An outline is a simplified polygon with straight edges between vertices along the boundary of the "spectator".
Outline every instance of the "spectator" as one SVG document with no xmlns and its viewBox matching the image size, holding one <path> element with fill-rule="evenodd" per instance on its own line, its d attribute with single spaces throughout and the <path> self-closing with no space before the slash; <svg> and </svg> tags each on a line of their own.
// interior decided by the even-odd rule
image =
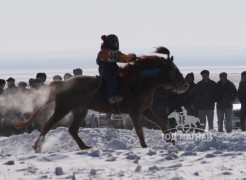
<svg viewBox="0 0 246 180">
<path fill-rule="evenodd" d="M 31 89 L 34 88 L 34 83 L 35 79 L 31 78 L 29 80 L 29 86 Z"/>
<path fill-rule="evenodd" d="M 195 109 L 196 109 L 193 104 L 193 95 L 192 91 L 193 89 L 196 85 L 194 82 L 194 74 L 192 73 L 188 73 L 185 79 L 189 84 L 189 88 L 185 93 L 179 94 L 171 92 L 169 92 L 168 99 L 168 105 L 169 113 L 171 113 L 174 111 L 180 112 L 184 111 L 184 109 L 185 107 L 185 111 L 187 111 L 187 115 L 196 115 L 197 117 L 197 113 L 195 113 Z"/>
<path fill-rule="evenodd" d="M 57 75 L 53 76 L 53 81 L 62 81 L 62 77 L 60 75 Z"/>
<path fill-rule="evenodd" d="M 4 93 L 4 89 L 6 82 L 4 79 L 0 79 L 0 95 Z"/>
<path fill-rule="evenodd" d="M 200 127 L 201 129 L 205 129 L 206 125 L 206 118 L 208 122 L 209 131 L 211 129 L 213 129 L 214 109 L 215 103 L 215 99 L 214 92 L 216 84 L 214 81 L 209 78 L 209 72 L 208 70 L 204 70 L 202 71 L 201 72 L 202 80 L 198 82 L 194 91 L 194 103 L 196 107 L 198 110 L 198 117 L 200 120 Z"/>
<path fill-rule="evenodd" d="M 217 103 L 216 108 L 217 106 L 218 127 L 218 131 L 221 132 L 223 132 L 223 126 L 224 116 L 225 118 L 225 128 L 227 133 L 230 133 L 232 130 L 232 120 L 231 118 L 232 114 L 233 102 L 235 99 L 237 95 L 237 90 L 235 86 L 232 82 L 227 79 L 227 73 L 223 72 L 219 74 L 220 80 L 216 83 L 215 94 L 215 98 Z"/>
<path fill-rule="evenodd" d="M 194 95 L 193 93 L 196 86 L 196 83 L 194 83 L 194 75 L 191 71 L 191 73 L 188 73 L 185 78 L 188 83 L 189 83 L 189 87 L 187 91 L 183 94 L 185 94 L 185 107 L 187 111 L 187 114 L 190 115 L 197 117 L 198 115 L 197 109 L 194 104 Z"/>
<path fill-rule="evenodd" d="M 242 131 L 246 131 L 245 123 L 246 111 L 246 71 L 243 71 L 241 74 L 241 80 L 239 84 L 238 93 L 238 98 L 241 104 L 240 117 L 240 122 Z"/>
<path fill-rule="evenodd" d="M 18 87 L 21 92 L 26 92 L 29 90 L 25 87 L 27 87 L 27 83 L 22 81 L 18 83 Z"/>
<path fill-rule="evenodd" d="M 5 89 L 5 93 L 8 94 L 13 94 L 17 92 L 18 90 L 18 89 L 15 84 L 15 79 L 11 77 L 6 80 L 7 82 L 7 88 Z"/>
<path fill-rule="evenodd" d="M 13 107 L 9 108 L 7 108 L 4 112 L 4 119 L 8 119 L 9 121 L 16 118 L 17 117 L 19 117 L 20 113 L 20 111 L 14 106 L 12 106 L 12 104 L 18 102 L 19 100 L 17 95 L 18 89 L 15 84 L 15 79 L 11 77 L 6 80 L 7 82 L 7 87 L 4 92 L 5 97 L 7 100 L 9 105 Z"/>
<path fill-rule="evenodd" d="M 64 80 L 68 80 L 72 78 L 73 76 L 69 73 L 64 74 L 64 78 L 63 76 Z"/>
<path fill-rule="evenodd" d="M 34 80 L 32 85 L 34 89 L 40 89 L 40 88 L 45 86 L 44 83 L 44 82 L 41 78 L 38 78 L 34 79 Z"/>
<path fill-rule="evenodd" d="M 45 82 L 47 78 L 47 75 L 44 73 L 37 73 L 36 75 L 36 79 L 41 79 L 42 83 L 42 85 L 45 85 Z"/>
<path fill-rule="evenodd" d="M 76 69 L 74 69 L 73 72 L 74 76 L 78 76 L 83 74 L 83 73 L 82 69 L 78 68 Z"/>
<path fill-rule="evenodd" d="M 2 94 L 3 96 L 4 92 L 4 89 L 6 82 L 4 79 L 0 79 L 0 98 Z M 0 103 L 0 127 L 2 122 L 4 118 L 4 115 L 3 117 L 4 114 L 4 110 L 3 112 L 4 106 L 4 104 L 2 103 Z M 1 133 L 0 135 L 1 137 Z M 2 129 L 1 130 L 2 132 Z"/>
</svg>

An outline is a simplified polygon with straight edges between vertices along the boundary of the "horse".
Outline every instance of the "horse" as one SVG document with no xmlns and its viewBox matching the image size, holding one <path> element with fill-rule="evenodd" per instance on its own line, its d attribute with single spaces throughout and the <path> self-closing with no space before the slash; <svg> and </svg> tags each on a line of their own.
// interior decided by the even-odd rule
<svg viewBox="0 0 246 180">
<path fill-rule="evenodd" d="M 117 105 L 109 103 L 105 91 L 100 90 L 101 84 L 103 84 L 101 78 L 96 76 L 77 76 L 62 82 L 53 82 L 48 86 L 51 90 L 50 95 L 45 103 L 34 111 L 28 120 L 24 121 L 20 119 L 16 119 L 15 124 L 16 128 L 23 128 L 32 123 L 49 103 L 55 102 L 55 106 L 54 111 L 50 118 L 45 122 L 42 130 L 33 145 L 34 150 L 40 147 L 46 135 L 55 123 L 59 121 L 70 112 L 73 112 L 74 117 L 68 130 L 70 134 L 76 142 L 81 150 L 92 148 L 84 143 L 78 135 L 78 131 L 81 124 L 83 123 L 89 109 L 100 112 L 107 113 L 120 113 L 129 114 L 140 142 L 142 148 L 146 148 L 147 145 L 144 139 L 143 130 L 141 124 L 141 120 L 140 116 L 145 118 L 153 123 L 162 130 L 163 133 L 168 133 L 164 131 L 167 129 L 166 124 L 161 118 L 152 111 L 151 106 L 155 90 L 161 86 L 174 92 L 181 93 L 185 92 L 188 88 L 188 84 L 179 70 L 173 62 L 173 57 L 169 58 L 165 58 L 157 55 L 155 56 L 145 56 L 137 57 L 137 59 L 134 63 L 130 63 L 119 71 L 121 78 L 121 85 L 123 101 L 117 104 Z M 142 76 L 142 73 L 151 68 L 159 69 L 155 74 L 147 78 Z M 128 77 L 132 77 L 132 81 L 127 81 Z M 168 142 L 175 143 L 174 141 L 166 140 Z"/>
<path fill-rule="evenodd" d="M 196 129 L 197 127 L 197 121 L 200 125 L 200 121 L 199 118 L 195 118 L 197 117 L 187 115 L 187 116 L 182 115 L 175 111 L 168 115 L 168 118 L 173 118 L 175 119 L 177 124 L 176 129 L 177 131 L 178 129 L 178 127 L 182 127 L 183 132 L 186 125 L 190 126 L 189 127 L 188 131 L 191 127 L 191 125 L 195 126 Z M 202 123 L 201 125 L 203 125 Z"/>
</svg>

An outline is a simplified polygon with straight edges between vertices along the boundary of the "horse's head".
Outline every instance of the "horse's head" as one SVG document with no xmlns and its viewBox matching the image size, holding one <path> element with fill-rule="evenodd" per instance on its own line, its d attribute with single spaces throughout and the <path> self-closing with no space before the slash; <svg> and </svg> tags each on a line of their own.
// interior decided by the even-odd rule
<svg viewBox="0 0 246 180">
<path fill-rule="evenodd" d="M 155 56 L 144 56 L 138 57 L 138 61 L 137 61 L 132 65 L 128 64 L 125 68 L 120 69 L 119 73 L 123 79 L 128 82 L 133 82 L 139 77 L 143 78 L 148 77 L 154 78 L 152 82 L 151 80 L 152 87 L 155 87 L 162 86 L 174 92 L 180 93 L 185 92 L 188 88 L 188 84 L 179 70 L 173 62 L 173 57 L 170 58 L 170 53 L 168 49 L 163 47 L 159 47 L 155 52 L 156 53 L 167 54 L 167 58 L 162 57 L 154 55 Z"/>
<path fill-rule="evenodd" d="M 174 112 L 173 112 L 167 116 L 169 117 L 167 118 L 174 118 L 175 116 L 174 117 Z"/>
<path fill-rule="evenodd" d="M 177 67 L 173 62 L 173 57 L 166 59 L 160 57 L 161 62 L 162 60 L 162 65 L 159 67 L 160 69 L 159 73 L 156 75 L 156 79 L 159 84 L 167 89 L 169 89 L 174 92 L 178 93 L 182 93 L 188 90 L 189 85 L 185 79 L 182 74 Z"/>
<path fill-rule="evenodd" d="M 177 114 L 177 112 L 175 111 L 171 113 L 168 115 L 168 118 L 175 118 Z"/>
</svg>

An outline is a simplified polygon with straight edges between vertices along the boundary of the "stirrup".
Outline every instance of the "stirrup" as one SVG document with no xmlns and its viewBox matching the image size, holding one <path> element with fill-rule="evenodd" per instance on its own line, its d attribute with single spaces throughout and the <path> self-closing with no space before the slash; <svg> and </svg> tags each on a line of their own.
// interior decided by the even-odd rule
<svg viewBox="0 0 246 180">
<path fill-rule="evenodd" d="M 114 104 L 114 103 L 118 103 L 122 101 L 123 101 L 123 97 L 121 96 L 115 95 L 117 96 L 113 96 L 109 98 L 108 99 L 109 103 Z"/>
<path fill-rule="evenodd" d="M 109 97 L 111 98 L 108 98 L 109 103 L 111 104 L 115 104 L 116 102 L 115 98 L 113 97 Z"/>
</svg>

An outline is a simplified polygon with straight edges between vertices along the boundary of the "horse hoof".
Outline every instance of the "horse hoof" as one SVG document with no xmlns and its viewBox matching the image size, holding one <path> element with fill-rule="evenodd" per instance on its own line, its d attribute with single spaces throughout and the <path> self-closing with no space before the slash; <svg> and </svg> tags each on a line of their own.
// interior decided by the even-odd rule
<svg viewBox="0 0 246 180">
<path fill-rule="evenodd" d="M 93 147 L 88 146 L 84 146 L 79 149 L 84 150 L 92 148 Z"/>
<path fill-rule="evenodd" d="M 146 143 L 145 145 L 141 145 L 142 148 L 147 148 L 147 147 Z"/>
<path fill-rule="evenodd" d="M 37 150 L 39 147 L 35 142 L 32 146 L 33 150 Z"/>
<path fill-rule="evenodd" d="M 37 153 L 41 153 L 41 146 L 33 145 L 32 147 L 36 154 Z"/>
<path fill-rule="evenodd" d="M 35 151 L 39 148 L 40 148 L 41 145 L 44 139 L 44 138 L 45 137 L 40 135 L 33 144 L 32 147 Z"/>
</svg>

